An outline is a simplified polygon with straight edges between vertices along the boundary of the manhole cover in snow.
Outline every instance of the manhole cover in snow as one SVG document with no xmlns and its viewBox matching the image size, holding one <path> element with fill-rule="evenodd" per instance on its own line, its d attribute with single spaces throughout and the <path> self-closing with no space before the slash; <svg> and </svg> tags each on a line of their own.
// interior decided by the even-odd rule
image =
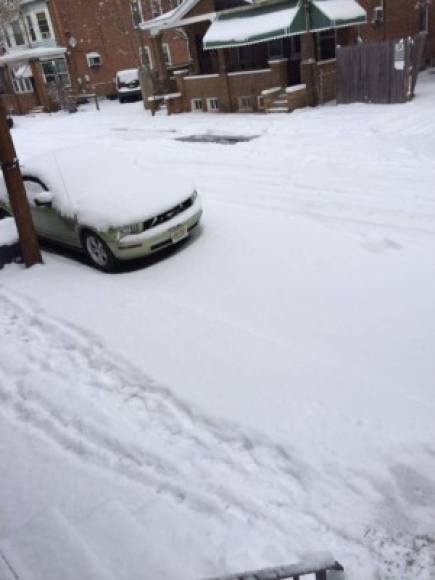
<svg viewBox="0 0 435 580">
<path fill-rule="evenodd" d="M 256 136 L 225 135 L 207 134 L 200 135 L 193 135 L 180 137 L 175 140 L 196 143 L 215 143 L 227 145 L 233 145 L 242 142 L 248 142 L 258 137 Z"/>
</svg>

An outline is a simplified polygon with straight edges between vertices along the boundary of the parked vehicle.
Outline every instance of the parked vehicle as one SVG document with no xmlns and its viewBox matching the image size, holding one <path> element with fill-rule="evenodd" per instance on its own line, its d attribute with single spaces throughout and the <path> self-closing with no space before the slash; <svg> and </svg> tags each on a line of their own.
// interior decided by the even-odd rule
<svg viewBox="0 0 435 580">
<path fill-rule="evenodd" d="M 116 72 L 116 84 L 119 102 L 123 103 L 127 101 L 138 100 L 142 99 L 142 94 L 139 79 L 138 69 L 127 69 Z"/>
<path fill-rule="evenodd" d="M 23 162 L 23 176 L 37 234 L 41 238 L 84 251 L 97 268 L 107 271 L 113 270 L 118 260 L 123 261 L 145 256 L 171 246 L 187 238 L 198 224 L 202 214 L 200 198 L 192 186 L 178 177 L 166 175 L 164 171 L 153 174 L 150 167 L 147 172 L 135 162 L 130 162 L 118 152 L 100 152 L 96 159 L 88 158 L 85 166 L 86 154 L 82 152 L 63 156 L 56 154 L 56 170 L 51 159 L 46 159 L 44 164 Z M 0 178 L 0 213 L 12 214 L 4 182 Z M 98 170 L 99 160 L 105 162 L 106 174 Z M 119 167 L 119 171 L 113 171 L 113 167 Z M 31 173 L 26 173 L 26 168 L 31 169 Z"/>
</svg>

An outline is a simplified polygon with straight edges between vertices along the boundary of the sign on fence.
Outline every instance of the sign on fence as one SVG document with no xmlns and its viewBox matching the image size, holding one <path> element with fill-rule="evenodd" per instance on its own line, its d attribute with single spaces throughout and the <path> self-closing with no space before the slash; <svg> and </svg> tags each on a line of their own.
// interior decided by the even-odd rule
<svg viewBox="0 0 435 580">
<path fill-rule="evenodd" d="M 414 38 L 402 39 L 398 41 L 390 41 L 371 43 L 364 43 L 337 48 L 336 60 L 337 74 L 337 103 L 365 102 L 380 103 L 400 103 L 412 99 L 422 58 L 425 40 L 425 33 L 420 33 Z"/>
</svg>

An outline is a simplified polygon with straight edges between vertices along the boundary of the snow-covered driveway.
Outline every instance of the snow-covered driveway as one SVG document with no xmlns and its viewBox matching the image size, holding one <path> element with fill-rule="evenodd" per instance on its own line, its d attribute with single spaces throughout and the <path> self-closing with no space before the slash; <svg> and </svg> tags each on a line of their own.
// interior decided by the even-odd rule
<svg viewBox="0 0 435 580">
<path fill-rule="evenodd" d="M 295 560 L 305 551 L 329 549 L 346 566 L 348 579 L 430 580 L 435 573 L 435 420 L 435 274 L 435 76 L 427 75 L 420 82 L 415 102 L 402 106 L 330 106 L 285 116 L 189 115 L 150 118 L 138 104 L 107 103 L 100 114 L 90 108 L 81 114 L 21 119 L 14 134 L 19 152 L 55 155 L 56 148 L 98 142 L 151 158 L 162 172 L 175 170 L 193 178 L 204 200 L 204 226 L 197 238 L 161 262 L 107 276 L 64 256 L 45 252 L 46 265 L 26 272 L 14 265 L 0 273 L 2 465 L 0 490 L 7 501 L 0 504 L 0 551 L 28 578 L 60 578 L 37 559 L 43 550 L 33 539 L 64 532 L 70 555 L 105 577 L 120 577 L 110 545 L 124 539 L 124 577 L 136 578 L 143 561 L 157 576 L 190 578 Z M 179 142 L 174 138 L 204 132 L 260 136 L 250 142 L 231 146 Z M 109 521 L 118 521 L 119 536 L 106 533 Z M 136 541 L 125 542 L 125 528 Z M 152 539 L 143 531 L 152 526 Z"/>
</svg>

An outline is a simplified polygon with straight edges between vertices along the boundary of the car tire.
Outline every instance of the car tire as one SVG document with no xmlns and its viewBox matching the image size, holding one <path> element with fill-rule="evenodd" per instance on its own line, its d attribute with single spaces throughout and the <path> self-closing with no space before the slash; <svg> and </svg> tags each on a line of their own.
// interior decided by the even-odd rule
<svg viewBox="0 0 435 580">
<path fill-rule="evenodd" d="M 9 218 L 7 217 L 12 217 L 11 213 L 5 209 L 4 208 L 0 208 L 0 219 Z"/>
<path fill-rule="evenodd" d="M 114 270 L 116 266 L 116 259 L 108 246 L 96 233 L 89 231 L 85 231 L 82 235 L 82 242 L 84 250 L 94 266 L 99 269 L 106 272 L 110 272 Z"/>
<path fill-rule="evenodd" d="M 124 104 L 125 100 L 123 98 L 119 98 L 119 100 L 120 104 Z"/>
</svg>

